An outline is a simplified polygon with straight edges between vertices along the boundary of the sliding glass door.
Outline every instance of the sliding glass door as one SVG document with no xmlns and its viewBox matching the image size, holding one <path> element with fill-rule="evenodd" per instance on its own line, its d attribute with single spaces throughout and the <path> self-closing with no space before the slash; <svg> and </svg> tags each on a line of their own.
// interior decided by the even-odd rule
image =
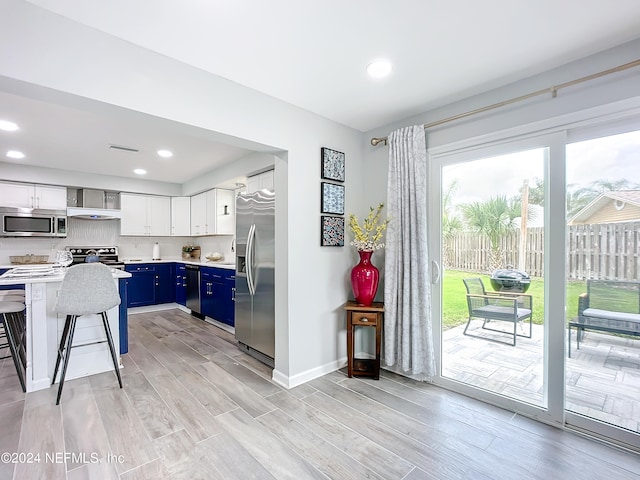
<svg viewBox="0 0 640 480">
<path fill-rule="evenodd" d="M 566 150 L 568 239 L 566 296 L 567 300 L 566 318 L 570 328 L 567 336 L 568 356 L 566 363 L 566 397 L 567 423 L 632 445 L 640 443 L 640 335 L 640 237 L 640 130 L 620 134 L 596 137 L 568 143 Z"/>
<path fill-rule="evenodd" d="M 548 241 L 545 237 L 545 222 L 549 221 L 547 183 L 552 148 L 557 149 L 563 138 L 548 136 L 512 142 L 436 158 L 434 169 L 441 185 L 439 202 L 440 234 L 438 245 L 442 273 L 438 288 L 440 332 L 439 351 L 440 381 L 447 386 L 510 408 L 525 409 L 533 415 L 558 423 L 562 421 L 557 408 L 550 408 L 548 364 L 548 343 L 551 321 L 561 322 L 562 315 L 554 317 L 549 313 L 548 294 L 554 283 L 546 273 L 549 266 Z M 549 418 L 549 411 L 555 412 L 555 417 Z"/>
<path fill-rule="evenodd" d="M 568 425 L 633 447 L 640 443 L 640 283 L 640 130 L 605 137 L 594 128 L 565 131 L 447 153 L 432 153 L 430 172 L 431 231 L 430 248 L 435 270 L 441 273 L 433 284 L 434 322 L 438 369 L 438 384 L 556 425 Z M 591 307 L 593 317 L 588 318 L 583 309 Z"/>
</svg>

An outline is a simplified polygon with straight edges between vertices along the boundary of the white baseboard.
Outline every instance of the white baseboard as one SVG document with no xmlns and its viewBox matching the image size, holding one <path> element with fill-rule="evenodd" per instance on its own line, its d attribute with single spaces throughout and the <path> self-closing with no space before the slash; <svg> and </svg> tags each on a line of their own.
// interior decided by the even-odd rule
<svg viewBox="0 0 640 480">
<path fill-rule="evenodd" d="M 227 324 L 218 321 L 207 316 L 205 316 L 204 321 L 221 329 L 227 331 L 227 332 L 235 335 L 235 328 Z"/>
<path fill-rule="evenodd" d="M 158 311 L 174 309 L 178 308 L 182 310 L 184 308 L 185 313 L 190 313 L 190 310 L 176 303 L 166 303 L 162 304 L 152 305 L 147 306 L 137 307 L 131 307 L 126 310 L 129 315 L 140 313 L 146 313 Z"/>
<path fill-rule="evenodd" d="M 314 379 L 335 371 L 346 366 L 347 362 L 346 357 L 292 376 L 288 376 L 284 374 L 276 369 L 273 370 L 272 376 L 272 380 L 279 385 L 287 389 L 290 389 L 303 384 Z"/>
</svg>

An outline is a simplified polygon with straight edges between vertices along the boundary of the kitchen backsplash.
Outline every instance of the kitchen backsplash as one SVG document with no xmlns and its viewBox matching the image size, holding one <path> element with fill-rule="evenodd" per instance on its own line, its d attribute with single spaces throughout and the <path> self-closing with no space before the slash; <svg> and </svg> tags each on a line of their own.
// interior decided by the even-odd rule
<svg viewBox="0 0 640 480">
<path fill-rule="evenodd" d="M 207 252 L 219 252 L 223 254 L 225 260 L 233 260 L 235 254 L 231 250 L 233 236 L 181 237 L 138 237 L 120 236 L 120 220 L 87 220 L 75 218 L 69 218 L 67 238 L 38 238 L 34 237 L 14 238 L 0 238 L 0 265 L 10 265 L 10 256 L 31 254 L 38 255 L 49 255 L 57 250 L 62 250 L 66 246 L 99 246 L 118 245 L 120 258 L 124 260 L 136 259 L 151 260 L 154 243 L 159 242 L 161 257 L 166 258 L 181 258 L 182 245 L 191 244 L 201 246 L 202 260 Z"/>
</svg>

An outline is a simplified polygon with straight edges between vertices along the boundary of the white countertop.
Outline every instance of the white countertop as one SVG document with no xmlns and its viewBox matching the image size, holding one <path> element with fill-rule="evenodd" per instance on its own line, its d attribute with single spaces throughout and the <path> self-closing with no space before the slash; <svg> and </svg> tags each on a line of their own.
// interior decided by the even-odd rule
<svg viewBox="0 0 640 480">
<path fill-rule="evenodd" d="M 170 257 L 159 260 L 154 260 L 147 258 L 129 258 L 119 259 L 126 264 L 151 263 L 178 263 L 202 266 L 206 266 L 218 268 L 235 270 L 235 261 L 231 262 L 227 261 L 214 261 L 186 260 L 180 257 Z"/>
<path fill-rule="evenodd" d="M 0 276 L 0 285 L 28 284 L 41 283 L 47 283 L 62 282 L 67 269 L 62 267 L 52 268 L 53 273 L 40 271 L 36 269 L 32 272 L 16 275 L 15 272 L 15 264 L 11 269 Z M 124 278 L 130 278 L 132 275 L 124 270 L 112 269 L 113 277 L 117 279 Z M 45 267 L 48 265 L 39 265 L 37 267 Z"/>
<path fill-rule="evenodd" d="M 185 260 L 180 257 L 176 257 L 174 258 L 170 257 L 159 260 L 152 260 L 149 258 L 131 258 L 119 259 L 126 264 L 153 263 L 178 263 L 212 267 L 235 270 L 235 262 L 221 261 L 223 262 L 189 260 Z M 24 265 L 8 264 L 10 265 L 0 265 L 0 269 L 11 269 L 24 266 Z M 52 265 L 54 264 L 33 264 L 38 267 Z"/>
</svg>

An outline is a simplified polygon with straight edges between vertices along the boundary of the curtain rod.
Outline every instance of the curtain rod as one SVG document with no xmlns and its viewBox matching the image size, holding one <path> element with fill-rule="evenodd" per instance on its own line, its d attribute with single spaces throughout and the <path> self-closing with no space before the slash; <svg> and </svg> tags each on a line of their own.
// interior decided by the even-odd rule
<svg viewBox="0 0 640 480">
<path fill-rule="evenodd" d="M 572 86 L 611 74 L 623 71 L 635 67 L 640 66 L 640 59 L 583 77 L 557 85 L 526 94 L 518 97 L 496 103 L 470 111 L 455 115 L 423 125 L 425 129 L 484 112 L 522 101 L 534 97 L 550 93 L 553 99 L 557 96 L 558 90 Z M 388 137 L 373 137 L 370 142 L 373 147 L 383 142 L 386 146 Z"/>
</svg>

